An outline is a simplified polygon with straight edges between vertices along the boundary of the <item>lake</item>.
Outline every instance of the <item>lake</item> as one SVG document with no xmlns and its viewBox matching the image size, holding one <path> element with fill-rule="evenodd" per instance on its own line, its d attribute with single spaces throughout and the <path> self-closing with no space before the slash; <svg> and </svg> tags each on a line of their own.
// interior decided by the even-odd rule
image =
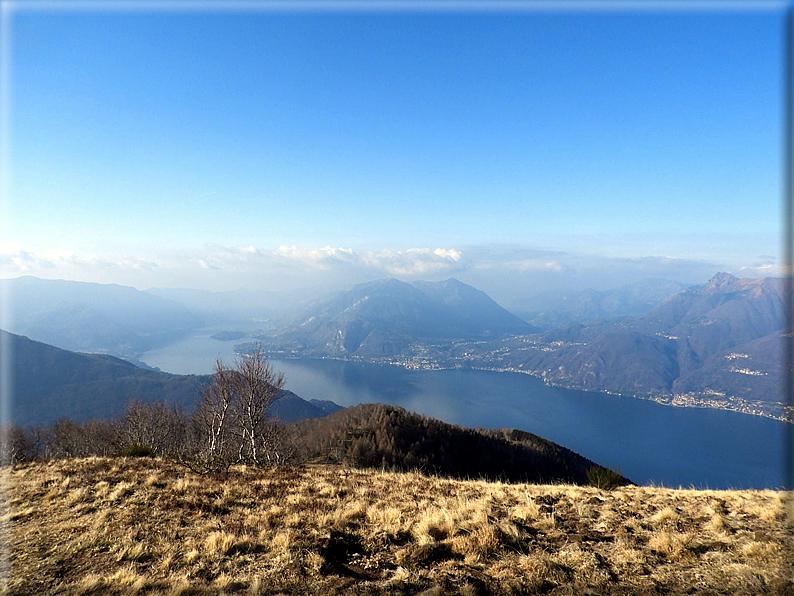
<svg viewBox="0 0 794 596">
<path fill-rule="evenodd" d="M 393 366 L 322 360 L 273 360 L 274 366 L 286 374 L 286 387 L 305 399 L 330 399 L 344 407 L 369 402 L 387 403 L 462 426 L 490 428 L 516 428 L 540 435 L 601 464 L 616 468 L 636 483 L 705 488 L 780 488 L 783 483 L 782 451 L 784 422 L 722 410 L 671 407 L 628 397 L 547 387 L 538 379 L 525 374 L 470 370 L 415 371 Z M 218 330 L 205 330 L 170 346 L 146 353 L 141 360 L 165 371 L 183 374 L 211 372 L 216 355 L 232 361 L 234 342 L 222 342 L 208 337 Z"/>
</svg>

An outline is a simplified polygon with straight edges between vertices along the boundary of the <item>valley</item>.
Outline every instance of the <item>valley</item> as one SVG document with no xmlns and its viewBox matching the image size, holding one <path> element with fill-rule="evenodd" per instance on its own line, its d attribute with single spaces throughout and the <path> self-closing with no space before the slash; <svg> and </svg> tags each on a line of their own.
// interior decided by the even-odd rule
<svg viewBox="0 0 794 596">
<path fill-rule="evenodd" d="M 471 369 L 514 372 L 535 376 L 550 386 L 635 397 L 677 407 L 717 408 L 789 421 L 793 413 L 785 407 L 782 382 L 783 287 L 781 278 L 744 279 L 720 272 L 702 285 L 685 285 L 663 280 L 647 280 L 608 292 L 585 292 L 535 297 L 522 303 L 525 308 L 544 309 L 525 313 L 525 319 L 544 322 L 545 328 L 535 326 L 507 311 L 484 292 L 453 278 L 439 282 L 404 282 L 391 278 L 360 284 L 342 292 L 319 294 L 284 309 L 287 298 L 264 293 L 223 293 L 155 290 L 147 293 L 130 288 L 24 277 L 0 283 L 19 300 L 13 331 L 64 349 L 118 356 L 141 366 L 155 366 L 172 373 L 198 373 L 195 369 L 180 369 L 177 361 L 161 360 L 159 354 L 175 353 L 175 348 L 204 355 L 203 374 L 209 373 L 216 355 L 223 353 L 230 359 L 260 344 L 274 359 L 312 358 L 395 365 L 414 370 Z M 568 324 L 548 328 L 549 321 Z"/>
<path fill-rule="evenodd" d="M 794 365 L 794 171 L 794 11 L 790 3 L 711 0 L 557 2 L 403 1 L 8 2 L 0 13 L 0 483 L 0 596 L 252 596 L 397 595 L 426 596 L 794 596 L 794 397 L 790 381 Z"/>
<path fill-rule="evenodd" d="M 405 329 L 405 318 L 383 313 L 405 302 L 380 292 L 385 286 L 371 284 L 357 288 L 340 298 L 346 308 L 330 303 L 282 333 L 255 336 L 256 341 L 237 344 L 234 349 L 242 353 L 260 344 L 275 358 L 326 358 L 394 365 L 416 370 L 473 369 L 516 372 L 536 376 L 549 385 L 572 389 L 631 396 L 677 407 L 718 408 L 791 422 L 793 411 L 785 405 L 782 389 L 783 300 L 781 279 L 741 279 L 722 272 L 701 286 L 691 286 L 670 296 L 657 307 L 641 315 L 612 318 L 541 332 L 528 332 L 512 321 L 513 327 L 488 327 L 488 315 L 460 296 L 460 281 L 438 288 L 442 292 L 455 288 L 454 304 L 471 319 L 476 311 L 482 327 L 465 338 L 462 333 L 430 332 L 424 325 L 421 333 Z M 308 323 L 322 332 L 304 330 Z"/>
<path fill-rule="evenodd" d="M 258 344 L 287 376 L 291 397 L 281 402 L 279 417 L 284 421 L 325 415 L 313 402 L 331 401 L 345 407 L 370 402 L 388 403 L 466 427 L 517 428 L 551 439 L 608 466 L 617 467 L 639 481 L 677 485 L 775 487 L 782 484 L 782 421 L 791 420 L 782 403 L 780 355 L 781 299 L 779 279 L 742 279 L 720 273 L 705 284 L 690 286 L 665 298 L 654 283 L 656 305 L 644 313 L 577 323 L 563 328 L 540 330 L 521 321 L 483 293 L 457 280 L 408 284 L 394 280 L 373 281 L 334 295 L 325 295 L 293 308 L 301 312 L 288 321 L 263 323 L 258 317 L 219 319 L 212 324 L 183 330 L 179 338 L 133 354 L 140 368 L 108 355 L 61 352 L 30 340 L 18 339 L 17 398 L 12 414 L 19 424 L 48 424 L 65 415 L 83 419 L 121 415 L 128 400 L 163 401 L 186 408 L 194 404 L 219 354 L 229 364 Z M 105 319 L 84 322 L 85 338 L 95 338 Z M 725 450 L 731 436 L 743 437 L 736 452 L 727 459 Z M 109 292 L 99 284 L 80 284 L 77 288 L 90 299 L 90 291 Z M 165 317 L 180 305 L 155 303 Z M 660 448 L 677 453 L 677 459 L 659 458 Z M 54 284 L 49 291 L 76 290 L 62 284 Z M 149 300 L 132 291 L 138 304 Z M 226 294 L 212 297 L 216 304 L 226 299 Z M 97 347 L 110 351 L 113 340 Z M 53 304 L 65 303 L 53 293 Z"/>
</svg>

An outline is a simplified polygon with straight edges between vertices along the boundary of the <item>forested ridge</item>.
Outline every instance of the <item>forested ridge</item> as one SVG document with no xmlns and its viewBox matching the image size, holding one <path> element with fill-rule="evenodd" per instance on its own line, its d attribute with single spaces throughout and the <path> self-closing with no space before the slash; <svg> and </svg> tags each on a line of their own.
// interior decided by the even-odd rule
<svg viewBox="0 0 794 596">
<path fill-rule="evenodd" d="M 299 421 L 289 426 L 289 433 L 297 451 L 303 458 L 332 462 L 348 463 L 355 466 L 404 471 L 421 470 L 428 473 L 457 478 L 484 478 L 517 482 L 560 482 L 580 484 L 588 484 L 588 471 L 597 464 L 561 446 L 530 433 L 518 430 L 471 429 L 449 424 L 436 419 L 411 413 L 401 408 L 382 404 L 362 404 L 335 413 L 323 418 Z"/>
</svg>

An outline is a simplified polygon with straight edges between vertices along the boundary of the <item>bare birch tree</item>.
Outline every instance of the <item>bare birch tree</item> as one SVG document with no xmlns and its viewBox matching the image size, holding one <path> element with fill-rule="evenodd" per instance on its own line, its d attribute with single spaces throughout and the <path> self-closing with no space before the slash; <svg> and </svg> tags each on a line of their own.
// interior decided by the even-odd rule
<svg viewBox="0 0 794 596">
<path fill-rule="evenodd" d="M 234 447 L 229 444 L 233 441 L 235 426 L 233 405 L 236 395 L 236 385 L 235 380 L 237 373 L 225 365 L 222 359 L 218 358 L 215 363 L 214 372 L 209 386 L 202 396 L 202 401 L 196 413 L 196 419 L 204 438 L 203 452 L 201 456 L 203 467 L 208 470 L 218 470 L 227 468 L 233 461 L 232 451 Z"/>
<path fill-rule="evenodd" d="M 240 441 L 238 455 L 239 461 L 262 465 L 272 462 L 272 446 L 275 436 L 271 436 L 278 431 L 277 425 L 268 420 L 268 410 L 280 395 L 284 384 L 284 375 L 274 371 L 260 347 L 246 355 L 238 362 L 234 382 L 234 391 L 236 398 L 234 405 L 235 418 Z"/>
</svg>

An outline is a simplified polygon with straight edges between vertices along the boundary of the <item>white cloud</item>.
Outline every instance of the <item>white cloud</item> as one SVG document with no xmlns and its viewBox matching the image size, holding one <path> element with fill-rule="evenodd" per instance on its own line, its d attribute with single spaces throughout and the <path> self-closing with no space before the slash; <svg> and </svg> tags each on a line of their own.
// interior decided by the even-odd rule
<svg viewBox="0 0 794 596">
<path fill-rule="evenodd" d="M 103 258 L 93 254 L 83 254 L 70 250 L 59 248 L 49 249 L 37 252 L 27 251 L 13 245 L 3 244 L 0 248 L 0 272 L 5 276 L 30 274 L 34 275 L 41 271 L 49 273 L 60 272 L 65 276 L 70 274 L 78 275 L 105 270 L 132 271 L 153 271 L 159 267 L 159 263 L 150 259 L 133 257 L 111 258 Z"/>
<path fill-rule="evenodd" d="M 208 245 L 192 250 L 173 251 L 152 256 L 100 255 L 61 247 L 38 251 L 27 250 L 16 244 L 0 243 L 0 276 L 32 275 L 130 285 L 144 289 L 150 287 L 189 287 L 213 290 L 229 290 L 242 288 L 276 290 L 315 287 L 342 289 L 358 283 L 386 277 L 395 277 L 408 281 L 420 279 L 432 281 L 456 277 L 485 291 L 501 301 L 510 302 L 517 296 L 527 297 L 552 287 L 608 289 L 648 277 L 663 277 L 681 282 L 702 283 L 722 269 L 746 277 L 780 275 L 781 269 L 775 263 L 756 257 L 732 267 L 703 261 L 666 256 L 633 258 L 592 255 L 514 246 L 438 246 L 397 249 L 364 250 L 338 246 L 306 247 L 287 245 L 275 247 Z"/>
<path fill-rule="evenodd" d="M 357 263 L 360 259 L 353 249 L 340 247 L 334 248 L 330 246 L 326 246 L 321 248 L 300 248 L 294 246 L 281 246 L 270 254 L 274 256 L 294 264 L 300 264 L 307 267 L 314 268 L 326 269 L 336 264 L 349 263 Z"/>
<path fill-rule="evenodd" d="M 450 275 L 465 268 L 466 264 L 461 252 L 453 248 L 411 248 L 403 251 L 383 250 L 376 252 L 368 251 L 362 255 L 365 263 L 373 270 L 379 270 L 389 275 L 410 277 L 421 275 Z"/>
<path fill-rule="evenodd" d="M 733 273 L 740 277 L 778 277 L 784 275 L 786 269 L 784 265 L 770 260 L 769 261 L 757 263 L 753 265 L 741 267 Z"/>
<path fill-rule="evenodd" d="M 326 246 L 321 248 L 301 248 L 294 246 L 281 246 L 271 252 L 261 251 L 261 254 L 273 257 L 278 265 L 298 266 L 306 270 L 328 271 L 341 268 L 345 270 L 356 269 L 370 277 L 380 275 L 410 276 L 449 271 L 460 269 L 463 259 L 462 252 L 454 248 L 412 248 L 404 250 L 357 251 L 351 248 Z"/>
<path fill-rule="evenodd" d="M 509 264 L 514 268 L 520 271 L 548 271 L 561 272 L 565 269 L 558 261 L 528 260 L 524 260 Z"/>
<path fill-rule="evenodd" d="M 201 269 L 208 270 L 219 270 L 219 267 L 212 265 L 208 263 L 203 259 L 198 259 L 197 262 Z"/>
<path fill-rule="evenodd" d="M 432 252 L 437 256 L 444 258 L 449 258 L 456 262 L 462 259 L 462 254 L 455 249 L 451 249 L 437 248 Z"/>
<path fill-rule="evenodd" d="M 474 249 L 470 251 L 473 269 L 481 271 L 532 273 L 533 272 L 560 273 L 570 269 L 570 262 L 573 256 L 567 253 L 559 251 L 537 250 L 528 249 L 521 247 L 501 247 L 497 248 L 484 248 Z"/>
</svg>

